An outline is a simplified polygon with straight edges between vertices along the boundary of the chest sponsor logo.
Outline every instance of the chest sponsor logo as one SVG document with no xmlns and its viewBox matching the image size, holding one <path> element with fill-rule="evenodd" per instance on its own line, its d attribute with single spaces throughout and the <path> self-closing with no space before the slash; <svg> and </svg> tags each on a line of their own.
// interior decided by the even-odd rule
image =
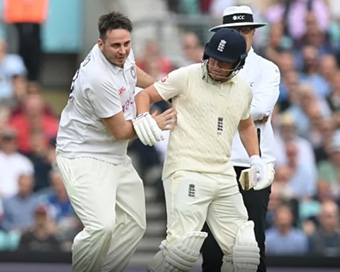
<svg viewBox="0 0 340 272">
<path fill-rule="evenodd" d="M 120 88 L 119 91 L 119 95 L 122 95 L 126 90 L 126 88 L 124 86 Z"/>
<path fill-rule="evenodd" d="M 132 105 L 136 102 L 134 102 L 134 97 L 129 97 L 131 98 L 127 99 L 125 103 L 124 104 L 123 106 L 122 104 L 122 111 L 125 113 L 130 107 Z"/>
</svg>

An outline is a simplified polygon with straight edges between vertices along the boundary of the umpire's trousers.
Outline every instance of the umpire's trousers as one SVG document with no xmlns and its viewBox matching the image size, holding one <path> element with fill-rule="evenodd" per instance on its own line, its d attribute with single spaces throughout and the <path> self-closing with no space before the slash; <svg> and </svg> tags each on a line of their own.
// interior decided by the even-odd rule
<svg viewBox="0 0 340 272">
<path fill-rule="evenodd" d="M 243 198 L 248 214 L 250 220 L 254 221 L 255 225 L 255 234 L 258 245 L 260 249 L 260 263 L 258 267 L 258 272 L 262 272 L 266 271 L 265 254 L 265 222 L 266 214 L 268 206 L 269 198 L 271 191 L 271 186 L 268 187 L 262 190 L 256 191 L 252 189 L 248 191 L 243 191 L 239 183 L 239 188 Z M 221 267 L 222 263 L 223 254 L 219 246 L 213 236 L 207 224 L 205 224 L 202 230 L 208 232 L 208 236 L 205 240 L 201 250 L 203 259 L 202 268 L 202 272 L 220 272 Z M 242 170 L 247 169 L 244 167 L 234 167 L 237 175 L 237 180 L 239 180 L 240 174 Z"/>
</svg>

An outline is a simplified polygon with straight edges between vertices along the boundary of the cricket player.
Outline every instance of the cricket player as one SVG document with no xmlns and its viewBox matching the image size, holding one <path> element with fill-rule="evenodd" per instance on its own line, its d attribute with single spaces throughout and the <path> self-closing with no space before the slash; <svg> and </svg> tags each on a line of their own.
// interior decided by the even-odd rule
<svg viewBox="0 0 340 272">
<path fill-rule="evenodd" d="M 151 145 L 162 139 L 162 132 L 152 115 L 145 114 L 136 118 L 136 109 L 134 95 L 136 85 L 142 89 L 152 84 L 154 80 L 137 67 L 131 49 L 131 40 L 132 22 L 125 16 L 117 11 L 100 16 L 98 25 L 100 36 L 97 43 L 81 64 L 73 79 L 69 100 L 62 113 L 57 138 L 57 162 L 62 174 L 64 184 L 73 207 L 84 226 L 83 230 L 75 237 L 72 249 L 72 272 L 118 272 L 124 270 L 144 233 L 146 227 L 144 189 L 142 181 L 133 167 L 127 153 L 128 140 L 136 137 L 136 131 L 140 131 L 138 135 L 145 144 Z M 160 127 L 171 129 L 173 122 L 174 110 L 165 113 L 158 118 Z M 144 123 L 148 124 L 148 130 L 144 129 Z"/>
<path fill-rule="evenodd" d="M 260 250 L 260 264 L 257 270 L 262 272 L 266 271 L 265 257 L 265 221 L 271 188 L 271 184 L 274 178 L 274 167 L 275 159 L 273 151 L 275 147 L 273 131 L 271 124 L 271 116 L 279 95 L 280 73 L 278 67 L 270 61 L 256 54 L 252 47 L 252 43 L 256 28 L 265 26 L 265 23 L 254 22 L 252 10 L 246 6 L 232 6 L 225 9 L 223 15 L 223 24 L 212 28 L 211 31 L 216 31 L 223 28 L 229 28 L 237 30 L 245 38 L 247 45 L 247 51 L 248 55 L 243 69 L 240 71 L 239 76 L 246 80 L 252 89 L 253 94 L 253 98 L 250 112 L 256 127 L 260 145 L 261 158 L 266 164 L 268 175 L 267 183 L 262 183 L 249 190 L 244 190 L 240 187 L 244 202 L 247 209 L 250 220 L 254 221 L 255 227 L 255 234 Z M 202 267 L 204 272 L 219 272 L 222 264 L 221 259 L 223 253 L 212 235 L 210 235 L 205 241 L 202 248 L 203 262 Z M 250 167 L 251 162 L 245 149 L 242 144 L 240 136 L 237 132 L 233 139 L 231 159 L 237 174 L 237 179 L 239 179 L 241 172 Z M 211 233 L 205 224 L 204 231 Z"/>
<path fill-rule="evenodd" d="M 201 246 L 208 233 L 200 232 L 206 220 L 223 252 L 223 271 L 256 271 L 259 261 L 259 251 L 255 238 L 252 221 L 248 221 L 248 216 L 237 184 L 236 177 L 230 158 L 232 138 L 237 129 L 253 166 L 258 172 L 258 182 L 263 182 L 266 175 L 264 164 L 260 158 L 255 127 L 249 112 L 252 99 L 252 93 L 248 83 L 235 74 L 243 67 L 246 57 L 246 41 L 239 32 L 229 29 L 222 29 L 214 34 L 205 47 L 202 64 L 195 64 L 175 70 L 159 81 L 139 93 L 136 97 L 138 113 L 148 112 L 151 104 L 161 100 L 172 100 L 173 107 L 178 111 L 177 126 L 171 131 L 163 171 L 163 182 L 166 200 L 167 218 L 167 236 L 160 246 L 160 251 L 152 258 L 147 271 L 157 272 L 174 271 L 190 271 L 199 256 Z"/>
</svg>

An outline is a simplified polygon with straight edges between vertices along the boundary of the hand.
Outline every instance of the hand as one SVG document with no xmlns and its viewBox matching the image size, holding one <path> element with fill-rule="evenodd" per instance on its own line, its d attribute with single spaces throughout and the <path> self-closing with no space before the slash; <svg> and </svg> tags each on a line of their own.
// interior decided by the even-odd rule
<svg viewBox="0 0 340 272">
<path fill-rule="evenodd" d="M 261 120 L 257 120 L 253 123 L 258 124 L 263 124 L 267 122 L 269 118 L 269 116 L 264 116 Z"/>
<path fill-rule="evenodd" d="M 261 190 L 265 188 L 266 188 L 271 185 L 274 179 L 275 174 L 275 170 L 272 164 L 270 163 L 265 163 L 266 170 L 266 174 L 264 179 L 263 180 L 258 182 L 254 188 L 254 190 Z"/>
<path fill-rule="evenodd" d="M 157 109 L 156 111 L 152 113 L 152 117 L 156 120 L 158 127 L 163 130 L 172 130 L 175 126 L 177 122 L 177 111 L 173 108 L 171 108 L 167 110 L 160 114 L 159 115 Z"/>
<path fill-rule="evenodd" d="M 138 137 L 144 145 L 148 145 L 151 146 L 158 142 L 159 141 L 164 140 L 164 136 L 162 131 L 158 126 L 154 118 L 152 118 L 148 111 L 137 116 L 133 121 L 133 125 L 136 133 Z"/>
<path fill-rule="evenodd" d="M 257 174 L 255 179 L 256 183 L 255 187 L 266 178 L 266 167 L 264 163 L 261 158 L 257 155 L 254 155 L 250 157 L 250 160 L 251 168 L 254 167 L 256 171 Z"/>
</svg>

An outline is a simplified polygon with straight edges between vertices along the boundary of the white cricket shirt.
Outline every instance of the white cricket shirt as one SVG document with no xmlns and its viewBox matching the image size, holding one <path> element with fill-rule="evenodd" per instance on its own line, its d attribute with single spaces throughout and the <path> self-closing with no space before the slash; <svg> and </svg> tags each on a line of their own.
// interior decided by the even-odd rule
<svg viewBox="0 0 340 272">
<path fill-rule="evenodd" d="M 238 75 L 248 82 L 253 92 L 253 99 L 251 105 L 251 114 L 254 121 L 263 119 L 264 116 L 270 116 L 267 122 L 263 124 L 255 124 L 255 125 L 260 135 L 260 143 L 261 157 L 265 163 L 266 162 L 274 163 L 275 159 L 274 152 L 275 144 L 273 130 L 271 124 L 271 115 L 279 95 L 280 73 L 278 67 L 272 62 L 263 58 L 255 53 L 253 49 L 251 48 L 246 59 L 245 65 L 243 69 L 241 69 Z M 250 166 L 249 157 L 240 139 L 238 131 L 237 131 L 233 140 L 231 160 L 234 166 L 239 166 L 246 167 Z"/>
<path fill-rule="evenodd" d="M 106 128 L 101 119 L 110 117 L 123 111 L 126 119 L 131 121 L 136 115 L 136 110 L 134 96 L 136 81 L 136 70 L 134 58 L 132 50 L 123 68 L 112 65 L 104 56 L 96 44 L 81 64 L 73 79 L 69 101 L 62 113 L 57 138 L 57 152 L 62 155 L 69 158 L 84 157 L 91 157 L 116 164 L 121 162 L 125 156 L 127 151 L 128 140 L 116 140 Z"/>
<path fill-rule="evenodd" d="M 232 139 L 240 121 L 249 117 L 250 106 L 252 98 L 252 93 L 248 83 L 237 76 L 222 84 L 213 85 L 202 78 L 202 69 L 201 64 L 194 64 L 189 66 L 178 69 L 172 72 L 167 76 L 154 84 L 161 97 L 165 100 L 172 98 L 173 107 L 178 111 L 176 127 L 171 131 L 163 171 L 163 179 L 168 177 L 173 173 L 179 170 L 183 170 L 207 173 L 225 174 L 231 176 L 236 176 L 230 161 L 230 156 Z"/>
</svg>

